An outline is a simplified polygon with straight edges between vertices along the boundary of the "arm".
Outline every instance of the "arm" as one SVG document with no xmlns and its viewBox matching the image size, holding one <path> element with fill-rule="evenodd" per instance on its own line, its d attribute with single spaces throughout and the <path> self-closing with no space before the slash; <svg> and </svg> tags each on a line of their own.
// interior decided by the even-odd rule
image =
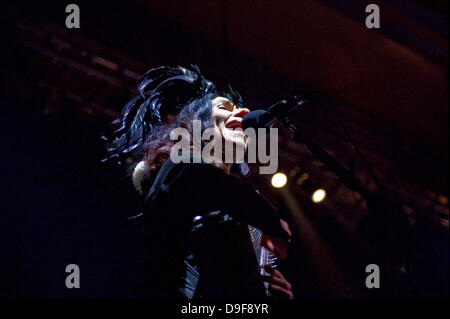
<svg viewBox="0 0 450 319">
<path fill-rule="evenodd" d="M 192 205 L 192 211 L 209 211 L 217 209 L 222 209 L 239 220 L 258 228 L 271 237 L 287 239 L 289 235 L 282 226 L 280 219 L 275 209 L 264 199 L 256 192 L 252 186 L 239 180 L 233 176 L 226 174 L 223 170 L 208 164 L 200 164 L 192 163 L 190 164 L 180 164 L 176 177 L 172 177 L 171 186 L 173 192 L 178 195 L 183 193 L 186 201 Z M 195 216 L 189 216 L 190 219 Z"/>
</svg>

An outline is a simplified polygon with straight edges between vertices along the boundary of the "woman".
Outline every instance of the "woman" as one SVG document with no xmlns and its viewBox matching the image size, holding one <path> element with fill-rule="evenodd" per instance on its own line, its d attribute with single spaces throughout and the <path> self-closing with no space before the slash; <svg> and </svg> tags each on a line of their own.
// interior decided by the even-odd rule
<svg viewBox="0 0 450 319">
<path fill-rule="evenodd" d="M 117 131 L 118 137 L 108 146 L 109 158 L 126 156 L 133 152 L 138 161 L 132 176 L 135 187 L 145 198 L 144 218 L 146 261 L 146 291 L 149 297 L 164 298 L 255 298 L 264 296 L 261 280 L 269 283 L 268 289 L 271 296 L 293 298 L 290 285 L 279 271 L 268 268 L 269 275 L 259 278 L 255 255 L 252 249 L 248 225 L 259 228 L 264 234 L 260 243 L 281 258 L 285 258 L 290 232 L 286 223 L 279 218 L 275 210 L 250 186 L 243 181 L 249 170 L 245 163 L 238 163 L 242 158 L 233 157 L 235 163 L 226 163 L 224 159 L 226 143 L 245 149 L 248 142 L 239 123 L 249 110 L 241 107 L 241 97 L 235 92 L 219 92 L 212 83 L 204 78 L 196 66 L 192 66 L 193 70 L 177 67 L 162 67 L 148 71 L 138 82 L 139 95 L 126 105 L 118 122 L 122 127 Z M 170 158 L 177 141 L 172 139 L 174 130 L 181 128 L 187 132 L 192 142 L 178 150 L 178 154 L 185 152 L 187 161 L 176 163 Z M 206 145 L 222 148 L 206 159 L 204 154 L 199 159 L 193 147 L 197 141 L 203 150 Z M 195 122 L 200 123 L 202 133 L 207 129 L 211 133 L 207 141 L 199 141 L 200 137 L 193 134 Z"/>
</svg>

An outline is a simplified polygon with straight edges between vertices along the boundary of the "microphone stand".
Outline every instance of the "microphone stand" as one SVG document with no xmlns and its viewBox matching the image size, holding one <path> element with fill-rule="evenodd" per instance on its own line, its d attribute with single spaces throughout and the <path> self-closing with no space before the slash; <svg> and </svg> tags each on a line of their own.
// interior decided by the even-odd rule
<svg viewBox="0 0 450 319">
<path fill-rule="evenodd" d="M 392 293 L 392 285 L 390 285 L 389 276 L 390 265 L 388 256 L 388 252 L 391 245 L 391 235 L 394 227 L 398 230 L 405 233 L 407 241 L 410 236 L 410 224 L 404 217 L 399 214 L 401 207 L 401 202 L 391 196 L 384 187 L 376 192 L 371 191 L 360 182 L 348 169 L 343 166 L 328 152 L 302 134 L 299 130 L 289 119 L 286 115 L 278 117 L 278 121 L 284 125 L 287 129 L 293 133 L 293 138 L 306 146 L 314 156 L 330 169 L 348 188 L 359 193 L 366 201 L 368 207 L 372 213 L 362 218 L 358 225 L 360 235 L 375 244 L 376 250 L 375 257 L 380 270 L 380 287 L 386 293 Z M 409 257 L 409 246 L 405 245 L 407 252 L 405 259 L 405 265 Z"/>
</svg>

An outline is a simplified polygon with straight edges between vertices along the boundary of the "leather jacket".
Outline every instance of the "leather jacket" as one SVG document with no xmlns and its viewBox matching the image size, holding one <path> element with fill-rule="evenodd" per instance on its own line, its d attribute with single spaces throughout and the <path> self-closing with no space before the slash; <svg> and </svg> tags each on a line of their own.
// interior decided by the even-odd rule
<svg viewBox="0 0 450 319">
<path fill-rule="evenodd" d="M 148 178 L 143 187 L 146 194 L 144 213 L 145 270 L 146 276 L 145 290 L 147 297 L 154 298 L 186 299 L 199 298 L 259 298 L 264 296 L 257 268 L 256 258 L 253 252 L 247 225 L 251 225 L 258 228 L 268 235 L 274 237 L 287 237 L 276 211 L 266 200 L 261 197 L 251 185 L 210 164 L 200 163 L 173 163 L 169 158 L 152 178 Z"/>
</svg>

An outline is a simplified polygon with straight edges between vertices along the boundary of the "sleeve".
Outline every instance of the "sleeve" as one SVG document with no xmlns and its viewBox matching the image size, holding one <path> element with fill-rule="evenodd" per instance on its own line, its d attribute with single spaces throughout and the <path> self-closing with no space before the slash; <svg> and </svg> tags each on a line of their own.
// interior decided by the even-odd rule
<svg viewBox="0 0 450 319">
<path fill-rule="evenodd" d="M 241 181 L 235 177 L 227 174 L 222 170 L 212 165 L 200 163 L 191 163 L 189 164 L 181 164 L 183 168 L 178 168 L 176 176 L 171 182 L 170 189 L 170 193 L 177 194 L 177 199 L 180 200 L 180 194 L 183 194 L 182 199 L 191 206 L 188 211 L 194 212 L 196 211 L 200 212 L 211 211 L 217 209 L 222 209 L 239 220 L 258 228 L 266 234 L 272 237 L 280 237 L 285 238 L 289 237 L 281 225 L 279 216 L 276 210 L 249 184 Z M 192 219 L 195 216 L 185 216 Z"/>
</svg>

